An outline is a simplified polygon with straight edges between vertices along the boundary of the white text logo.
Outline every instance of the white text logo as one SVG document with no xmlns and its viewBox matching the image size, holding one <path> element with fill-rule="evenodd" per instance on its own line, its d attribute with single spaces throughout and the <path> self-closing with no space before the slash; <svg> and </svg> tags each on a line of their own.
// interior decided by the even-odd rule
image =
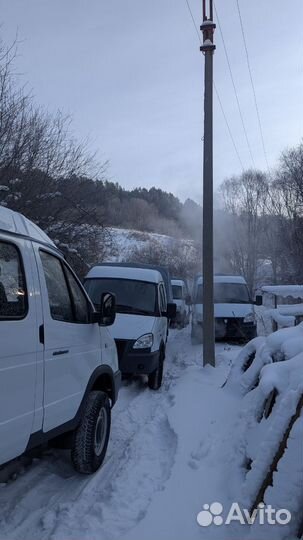
<svg viewBox="0 0 303 540">
<path fill-rule="evenodd" d="M 226 525 L 237 522 L 242 525 L 251 525 L 255 523 L 262 525 L 268 524 L 269 525 L 286 525 L 290 523 L 291 519 L 291 513 L 286 509 L 275 510 L 271 505 L 265 505 L 264 503 L 260 503 L 256 509 L 251 512 L 247 509 L 240 508 L 240 504 L 233 502 L 225 519 L 222 515 L 224 511 L 223 504 L 216 502 L 210 504 L 204 504 L 202 511 L 198 513 L 197 518 L 198 524 L 202 527 L 207 527 L 213 524 L 217 526 Z"/>
</svg>

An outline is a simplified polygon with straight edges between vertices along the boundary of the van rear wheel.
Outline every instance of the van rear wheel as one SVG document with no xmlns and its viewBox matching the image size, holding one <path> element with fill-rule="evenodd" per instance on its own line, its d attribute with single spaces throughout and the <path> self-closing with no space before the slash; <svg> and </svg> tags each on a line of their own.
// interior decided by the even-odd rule
<svg viewBox="0 0 303 540">
<path fill-rule="evenodd" d="M 161 387 L 162 383 L 164 366 L 164 355 L 162 352 L 159 359 L 159 364 L 157 369 L 148 375 L 148 384 L 149 388 L 153 390 L 157 390 Z"/>
<path fill-rule="evenodd" d="M 71 452 L 71 456 L 72 462 L 76 471 L 83 474 L 92 474 L 100 467 L 105 457 L 109 439 L 111 420 L 111 412 L 109 398 L 103 391 L 92 391 L 88 396 L 84 414 L 79 425 L 74 434 Z"/>
</svg>

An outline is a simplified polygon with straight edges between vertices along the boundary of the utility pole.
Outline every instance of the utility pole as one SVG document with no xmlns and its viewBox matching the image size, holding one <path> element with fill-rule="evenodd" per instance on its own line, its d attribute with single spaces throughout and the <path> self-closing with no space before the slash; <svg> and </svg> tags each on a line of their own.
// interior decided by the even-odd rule
<svg viewBox="0 0 303 540">
<path fill-rule="evenodd" d="M 200 29 L 203 35 L 203 43 L 200 49 L 205 57 L 205 78 L 204 109 L 204 148 L 203 171 L 203 362 L 204 366 L 209 364 L 215 368 L 215 339 L 214 316 L 214 287 L 213 238 L 213 56 L 216 47 L 213 42 L 214 32 L 216 26 L 213 21 L 213 0 L 202 0 L 203 6 L 203 21 Z M 207 10 L 206 2 L 209 5 Z"/>
</svg>

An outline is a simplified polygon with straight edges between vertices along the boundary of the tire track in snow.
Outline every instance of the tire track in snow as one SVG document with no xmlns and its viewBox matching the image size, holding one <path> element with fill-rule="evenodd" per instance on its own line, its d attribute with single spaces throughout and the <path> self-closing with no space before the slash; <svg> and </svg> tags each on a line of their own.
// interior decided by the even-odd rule
<svg viewBox="0 0 303 540">
<path fill-rule="evenodd" d="M 170 391 L 175 378 L 169 368 L 166 373 L 163 389 L 156 393 L 146 389 L 130 399 L 124 388 L 119 410 L 115 412 L 113 421 L 112 444 L 109 454 L 108 464 L 99 473 L 81 494 L 81 498 L 72 505 L 59 506 L 52 514 L 48 513 L 43 523 L 47 538 L 54 540 L 65 538 L 75 538 L 75 529 L 80 538 L 115 540 L 135 526 L 144 516 L 154 494 L 163 488 L 172 468 L 177 445 L 177 439 L 168 422 L 165 411 L 171 407 L 173 398 Z M 138 382 L 131 385 L 131 393 L 138 384 L 142 387 Z M 54 525 L 51 532 L 49 527 L 52 521 Z M 128 405 L 125 409 L 125 399 Z"/>
<path fill-rule="evenodd" d="M 109 482 L 103 483 L 102 477 L 85 491 L 77 502 L 73 505 L 65 505 L 58 507 L 55 516 L 46 515 L 46 519 L 55 518 L 55 525 L 51 533 L 47 532 L 47 537 L 52 540 L 74 538 L 77 530 L 77 538 L 88 539 L 115 540 L 133 528 L 143 518 L 154 495 L 163 488 L 170 475 L 176 449 L 176 436 L 170 428 L 166 417 L 163 413 L 155 422 L 153 417 L 142 430 L 139 437 L 134 437 L 131 443 L 124 451 L 123 459 L 120 459 L 119 464 L 114 463 L 115 475 L 111 469 Z"/>
</svg>

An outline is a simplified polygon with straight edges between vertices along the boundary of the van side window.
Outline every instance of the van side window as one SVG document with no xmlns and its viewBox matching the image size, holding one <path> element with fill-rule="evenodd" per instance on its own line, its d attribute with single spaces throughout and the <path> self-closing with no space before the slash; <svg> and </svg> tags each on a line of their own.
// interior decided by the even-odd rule
<svg viewBox="0 0 303 540">
<path fill-rule="evenodd" d="M 48 293 L 51 316 L 55 320 L 67 322 L 75 322 L 74 319 L 72 305 L 70 295 L 61 263 L 61 261 L 56 257 L 44 251 L 40 251 L 40 255 L 45 276 Z"/>
<path fill-rule="evenodd" d="M 163 284 L 160 284 L 159 290 L 160 292 L 160 311 L 162 312 L 166 312 L 167 310 L 167 302 L 165 290 Z"/>
<path fill-rule="evenodd" d="M 4 319 L 25 318 L 27 311 L 27 294 L 25 282 L 25 278 L 19 251 L 13 244 L 2 241 L 0 243 L 0 319 Z"/>
<path fill-rule="evenodd" d="M 67 266 L 64 264 L 65 271 L 70 288 L 72 296 L 73 303 L 75 314 L 75 318 L 76 322 L 81 323 L 89 323 L 89 307 L 88 302 L 86 297 L 74 276 Z"/>
</svg>

